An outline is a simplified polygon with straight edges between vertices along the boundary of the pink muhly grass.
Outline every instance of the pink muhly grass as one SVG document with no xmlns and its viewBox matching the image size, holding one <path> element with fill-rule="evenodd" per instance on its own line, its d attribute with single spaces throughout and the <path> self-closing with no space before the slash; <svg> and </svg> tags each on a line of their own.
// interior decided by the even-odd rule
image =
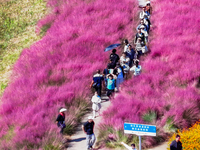
<svg viewBox="0 0 200 150">
<path fill-rule="evenodd" d="M 101 0 L 91 2 L 78 0 L 66 2 L 62 1 L 49 0 L 48 5 L 54 11 L 45 18 L 38 22 L 38 27 L 36 31 L 38 34 L 42 31 L 42 27 L 46 26 L 50 27 L 43 38 L 28 49 L 25 49 L 16 63 L 13 70 L 12 79 L 2 98 L 2 107 L 0 110 L 2 120 L 0 122 L 1 126 L 0 133 L 1 137 L 7 134 L 10 128 L 14 126 L 14 134 L 8 144 L 2 144 L 3 149 L 17 149 L 17 147 L 21 149 L 26 149 L 31 147 L 39 150 L 49 143 L 53 143 L 51 139 L 59 139 L 57 133 L 58 129 L 55 123 L 55 120 L 58 113 L 58 108 L 62 106 L 66 107 L 70 110 L 66 113 L 66 122 L 76 127 L 78 121 L 72 114 L 77 114 L 78 110 L 77 105 L 78 101 L 86 101 L 91 92 L 89 87 L 94 71 L 98 69 L 103 70 L 107 64 L 110 52 L 105 53 L 104 48 L 112 44 L 121 42 L 125 38 L 131 38 L 133 35 L 133 30 L 134 19 L 133 13 L 136 8 L 136 4 L 128 0 L 124 1 L 116 0 L 110 0 L 106 2 Z M 120 54 L 119 49 L 116 53 Z M 70 109 L 71 105 L 74 111 Z M 120 118 L 119 122 L 123 122 Z M 84 110 L 86 108 L 80 108 Z"/>
<path fill-rule="evenodd" d="M 150 111 L 156 112 L 156 122 L 150 122 L 156 124 L 159 129 L 157 135 L 161 138 L 167 134 L 163 127 L 167 124 L 169 119 L 171 119 L 171 124 L 180 129 L 191 126 L 194 123 L 199 119 L 200 108 L 199 101 L 200 98 L 197 89 L 192 84 L 196 81 L 200 74 L 198 63 L 200 56 L 199 49 L 200 43 L 199 26 L 200 18 L 198 14 L 200 13 L 198 8 L 200 5 L 197 0 L 193 1 L 183 0 L 171 0 L 167 2 L 159 0 L 152 1 L 153 11 L 151 18 L 153 29 L 150 35 L 150 44 L 151 53 L 143 58 L 140 62 L 142 66 L 142 73 L 139 77 L 131 79 L 125 82 L 122 87 L 122 90 L 116 98 L 112 100 L 112 105 L 109 109 L 103 113 L 104 121 L 101 125 L 106 125 L 113 126 L 113 128 L 118 128 L 123 129 L 123 124 L 125 121 L 129 121 L 133 123 L 148 123 L 142 120 L 142 116 Z M 156 144 L 156 140 L 148 136 L 145 141 L 146 146 L 149 147 Z M 108 128 L 104 128 L 105 131 Z"/>
</svg>

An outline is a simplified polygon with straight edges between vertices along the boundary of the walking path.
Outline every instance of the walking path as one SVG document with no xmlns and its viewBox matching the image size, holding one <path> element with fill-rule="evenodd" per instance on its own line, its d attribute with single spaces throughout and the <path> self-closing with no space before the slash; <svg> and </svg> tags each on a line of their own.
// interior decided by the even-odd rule
<svg viewBox="0 0 200 150">
<path fill-rule="evenodd" d="M 93 116 L 93 112 L 91 112 L 84 116 L 84 117 L 82 121 L 78 127 L 75 136 L 74 134 L 71 138 L 67 149 L 70 150 L 82 150 L 86 149 L 87 145 L 86 144 L 86 136 L 85 134 L 82 130 L 82 125 L 88 120 L 88 116 Z M 101 113 L 105 110 L 111 105 L 110 101 L 109 101 L 107 96 L 103 95 L 102 98 L 101 109 Z M 97 138 L 98 135 L 98 126 L 101 120 L 102 120 L 102 116 L 98 116 L 98 117 L 94 119 L 95 124 L 94 131 L 96 137 Z M 167 143 L 164 143 L 158 146 L 147 150 L 167 150 Z M 146 1 L 142 0 L 142 2 L 144 6 L 146 5 Z M 141 0 L 137 0 L 140 2 L 141 2 Z M 142 25 L 143 27 L 143 24 L 139 24 Z M 140 44 L 142 43 L 140 42 L 139 42 Z M 115 96 L 117 94 L 116 92 Z M 95 146 L 96 145 L 92 146 L 95 147 Z M 140 34 L 142 33 L 137 33 Z M 98 140 L 96 139 L 96 141 Z"/>
<path fill-rule="evenodd" d="M 67 150 L 85 150 L 86 148 L 86 136 L 84 132 L 83 132 L 81 127 L 83 123 L 84 123 L 88 120 L 88 116 L 92 116 L 94 114 L 91 112 L 84 116 L 84 117 L 81 123 L 78 127 L 76 132 L 75 135 L 72 136 L 70 140 L 69 147 L 68 146 Z M 103 95 L 102 97 L 102 101 L 101 105 L 102 107 L 100 111 L 101 111 L 101 113 L 108 108 L 111 103 L 109 102 L 111 101 L 109 101 L 107 96 Z M 98 131 L 98 125 L 102 119 L 102 118 L 103 117 L 99 116 L 95 118 L 94 119 L 95 124 L 94 131 L 96 137 L 97 139 Z M 95 148 L 95 145 L 94 146 Z"/>
<path fill-rule="evenodd" d="M 147 150 L 167 150 L 168 145 L 167 142 L 164 142 L 164 143 L 160 145 L 153 148 Z"/>
</svg>

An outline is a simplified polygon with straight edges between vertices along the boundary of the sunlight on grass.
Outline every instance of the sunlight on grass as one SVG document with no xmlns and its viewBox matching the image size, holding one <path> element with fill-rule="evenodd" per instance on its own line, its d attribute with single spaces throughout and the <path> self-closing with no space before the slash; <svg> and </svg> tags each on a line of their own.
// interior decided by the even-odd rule
<svg viewBox="0 0 200 150">
<path fill-rule="evenodd" d="M 1 86 L 0 91 L 0 95 L 2 94 L 8 83 L 9 77 L 11 73 L 12 67 L 13 65 L 19 57 L 23 49 L 30 46 L 32 43 L 40 39 L 42 37 L 35 34 L 35 26 L 38 20 L 42 18 L 45 14 L 47 14 L 46 6 L 46 2 L 42 0 L 10 0 L 12 1 L 7 1 L 1 2 L 0 9 L 0 64 L 0 80 Z"/>
</svg>

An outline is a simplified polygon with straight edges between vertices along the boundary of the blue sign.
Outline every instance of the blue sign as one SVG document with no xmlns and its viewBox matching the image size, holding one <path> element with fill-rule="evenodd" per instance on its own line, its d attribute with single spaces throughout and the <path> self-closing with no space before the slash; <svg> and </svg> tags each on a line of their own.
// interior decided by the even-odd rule
<svg viewBox="0 0 200 150">
<path fill-rule="evenodd" d="M 141 135 L 152 136 L 156 136 L 156 126 L 152 125 L 139 124 L 131 123 L 124 123 L 124 133 L 131 134 L 135 134 L 141 136 Z"/>
</svg>

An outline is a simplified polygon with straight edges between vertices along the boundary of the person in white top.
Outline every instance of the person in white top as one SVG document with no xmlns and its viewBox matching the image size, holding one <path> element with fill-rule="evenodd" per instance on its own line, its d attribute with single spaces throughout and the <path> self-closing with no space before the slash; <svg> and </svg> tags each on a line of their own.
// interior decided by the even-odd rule
<svg viewBox="0 0 200 150">
<path fill-rule="evenodd" d="M 130 68 L 130 71 L 133 72 L 134 76 L 136 76 L 140 75 L 142 67 L 141 66 L 140 64 L 139 66 L 139 60 L 136 60 L 135 64 L 137 64 Z"/>
<path fill-rule="evenodd" d="M 92 103 L 93 114 L 93 118 L 97 117 L 96 116 L 96 112 L 99 112 L 100 115 L 101 101 L 101 99 L 97 92 L 95 92 L 95 93 L 91 100 L 93 104 Z"/>
<path fill-rule="evenodd" d="M 120 143 L 127 148 L 129 150 L 138 150 L 135 148 L 135 144 L 131 144 L 131 146 L 129 146 L 123 142 Z"/>
<path fill-rule="evenodd" d="M 124 40 L 125 45 L 124 47 L 124 51 L 125 53 L 128 49 L 129 44 L 130 45 L 127 39 Z"/>
<path fill-rule="evenodd" d="M 120 65 L 123 67 L 125 75 L 127 72 L 128 74 L 129 69 L 130 69 L 129 65 L 130 59 L 126 54 L 127 53 L 123 52 L 121 57 L 120 58 Z"/>
<path fill-rule="evenodd" d="M 141 8 L 143 9 L 141 13 L 140 11 L 140 16 L 139 17 L 140 19 L 147 18 L 149 19 L 150 16 L 148 15 L 146 11 L 146 7 Z"/>
</svg>

